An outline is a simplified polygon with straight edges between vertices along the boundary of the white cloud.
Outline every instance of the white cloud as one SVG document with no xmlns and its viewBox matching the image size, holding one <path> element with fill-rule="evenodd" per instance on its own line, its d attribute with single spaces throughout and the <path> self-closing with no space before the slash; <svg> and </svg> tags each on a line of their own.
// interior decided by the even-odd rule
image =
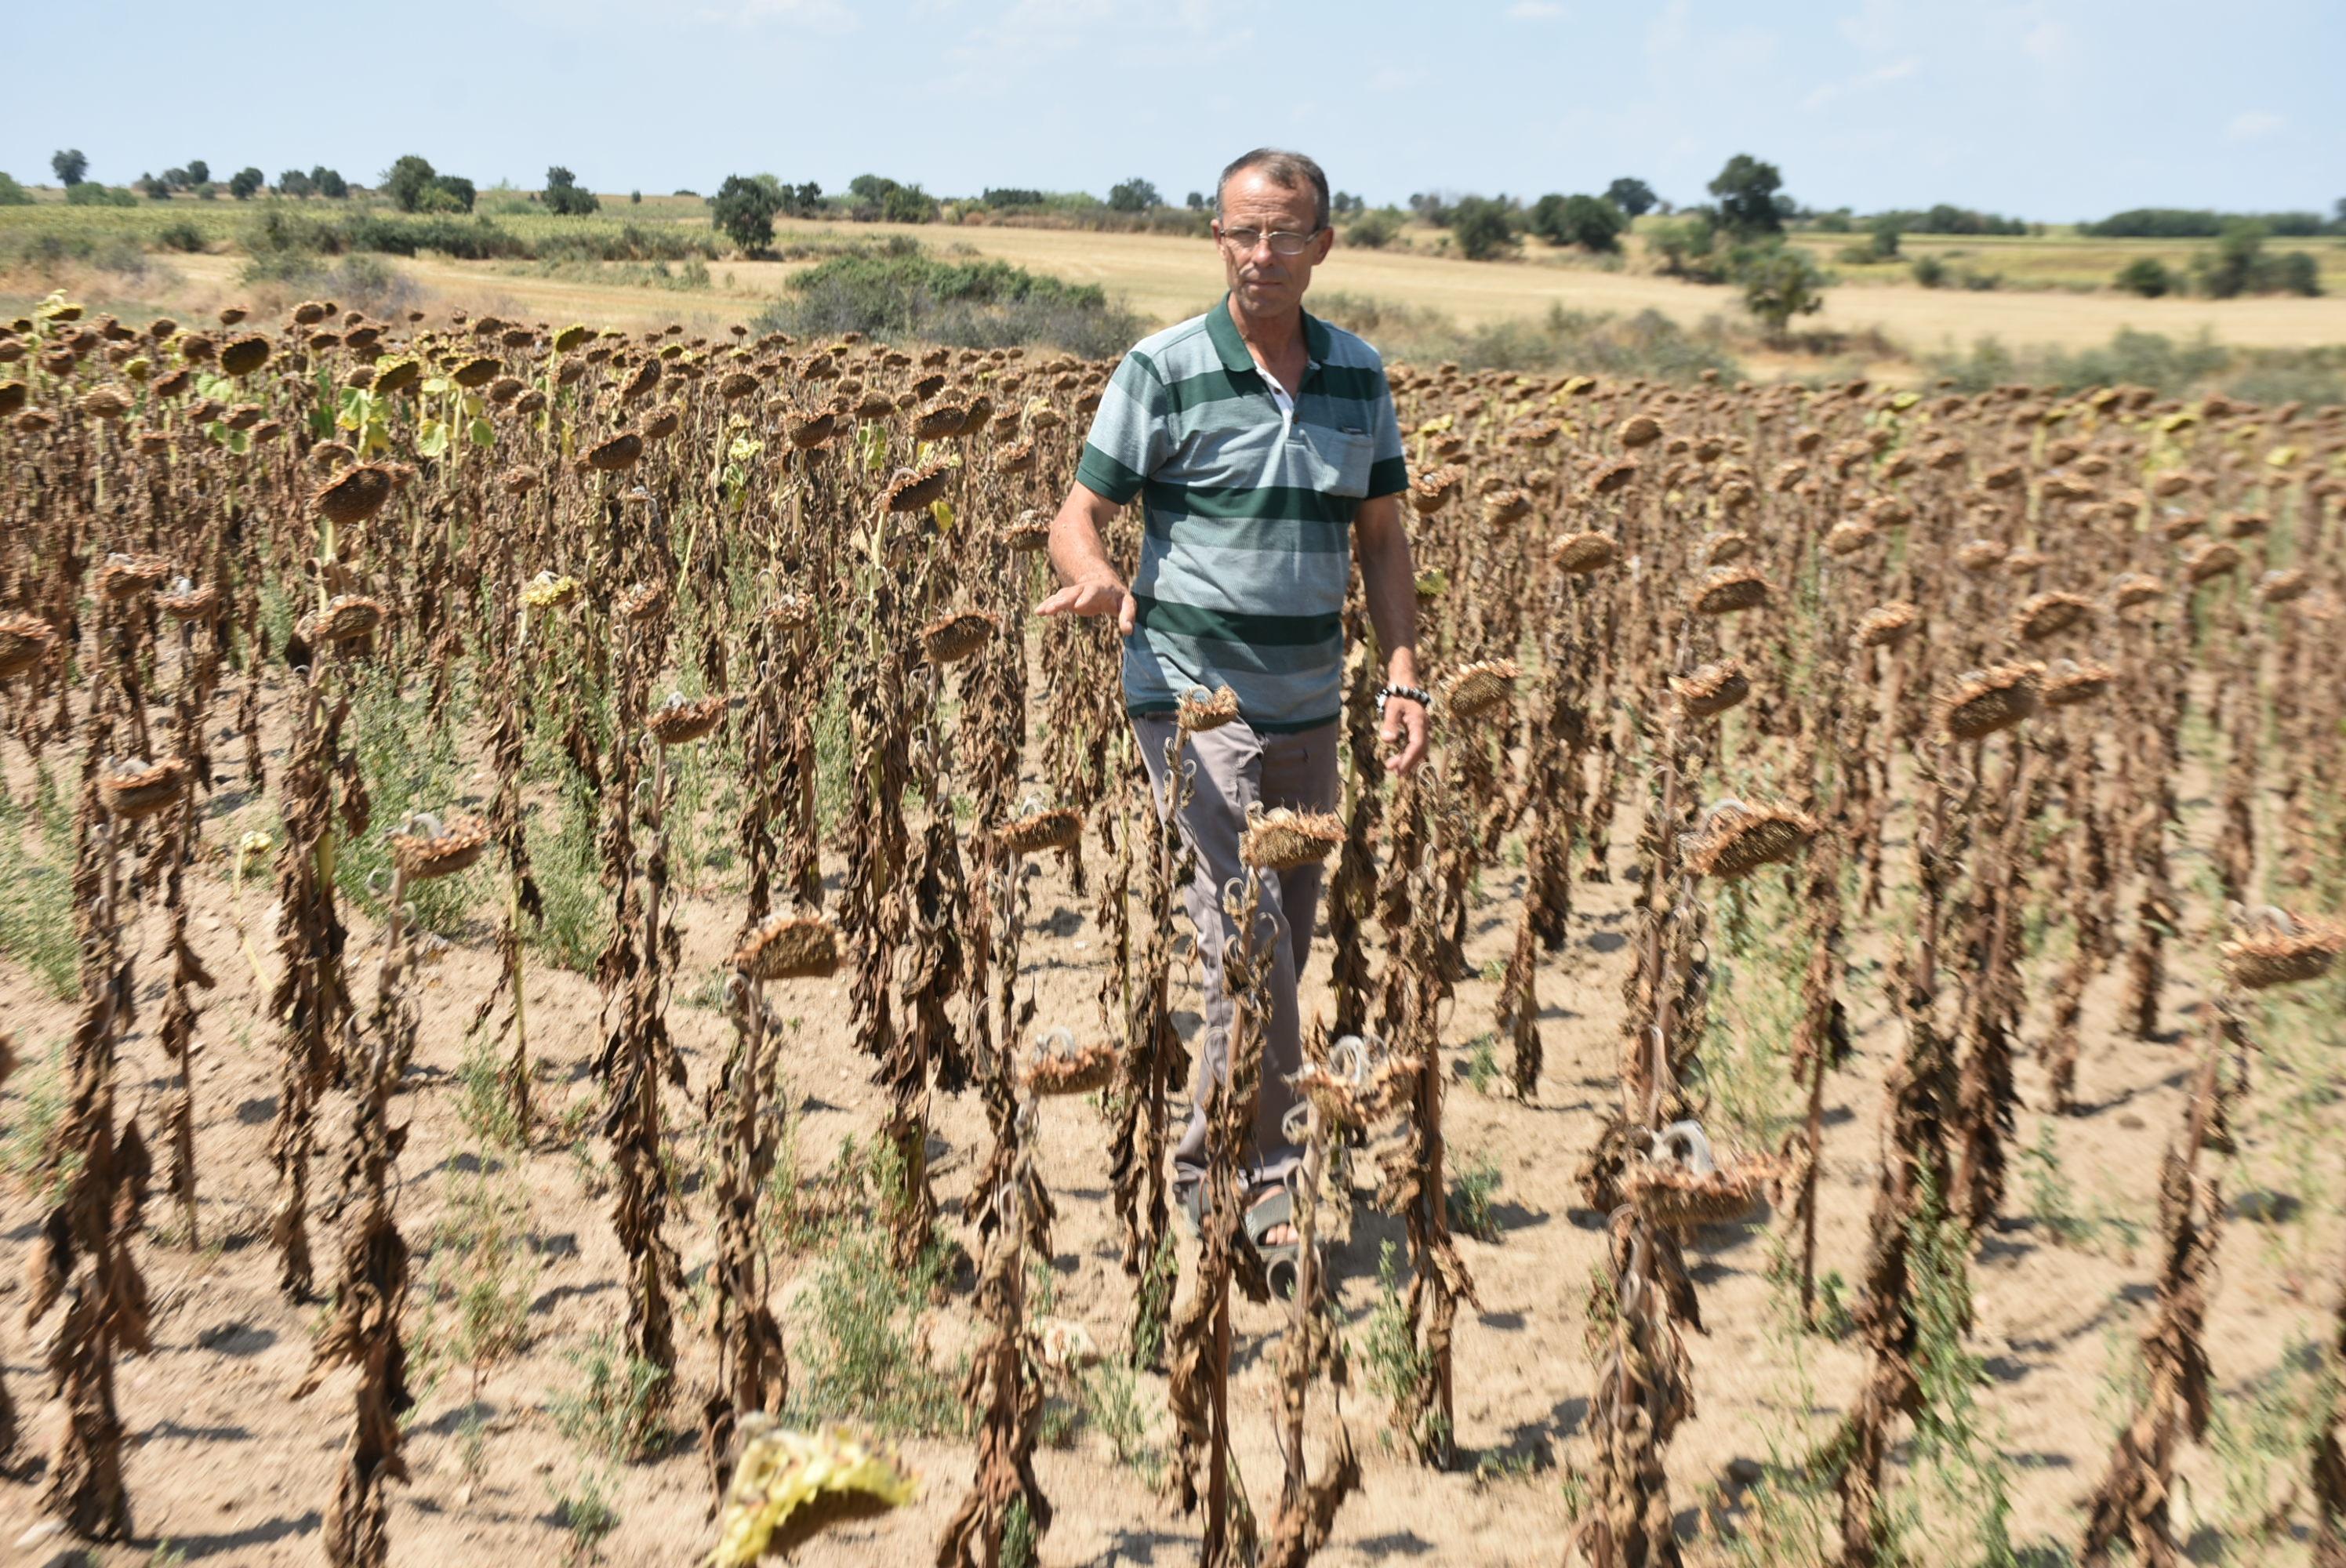
<svg viewBox="0 0 2346 1568">
<path fill-rule="evenodd" d="M 1803 99 L 1802 108 L 1811 111 L 1818 110 L 1844 97 L 1870 91 L 1914 76 L 1920 67 L 1915 56 L 1905 56 L 1841 81 L 1820 86 Z"/>
<path fill-rule="evenodd" d="M 1506 11 L 1507 17 L 1520 21 L 1542 21 L 1557 19 L 1565 15 L 1565 7 L 1554 0 L 1516 0 Z"/>
<path fill-rule="evenodd" d="M 2246 111 L 2235 117 L 2229 124 L 2225 133 L 2228 139 L 2238 141 L 2255 140 L 2272 135 L 2282 127 L 2284 122 L 2280 115 L 2267 111 Z"/>
</svg>

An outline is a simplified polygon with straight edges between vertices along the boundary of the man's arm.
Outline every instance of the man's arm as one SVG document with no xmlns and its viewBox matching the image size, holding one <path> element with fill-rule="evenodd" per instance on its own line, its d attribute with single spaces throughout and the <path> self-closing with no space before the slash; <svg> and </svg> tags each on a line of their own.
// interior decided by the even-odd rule
<svg viewBox="0 0 2346 1568">
<path fill-rule="evenodd" d="M 1119 504 L 1076 481 L 1050 527 L 1049 550 L 1053 564 L 1064 585 L 1039 605 L 1035 613 L 1044 616 L 1072 614 L 1083 616 L 1116 616 L 1120 634 L 1130 635 L 1135 625 L 1135 602 L 1108 559 L 1100 535 L 1120 509 Z"/>
<path fill-rule="evenodd" d="M 1376 637 L 1385 656 L 1385 684 L 1417 686 L 1418 675 L 1415 660 L 1416 607 L 1414 571 L 1398 494 L 1388 494 L 1361 503 L 1353 524 L 1355 555 L 1359 563 L 1366 604 Z M 1401 747 L 1386 762 L 1390 771 L 1405 774 L 1421 760 L 1427 745 L 1427 715 L 1422 704 L 1396 695 L 1385 703 L 1382 734 L 1385 743 Z M 1056 556 L 1058 535 L 1055 525 L 1054 548 Z"/>
</svg>

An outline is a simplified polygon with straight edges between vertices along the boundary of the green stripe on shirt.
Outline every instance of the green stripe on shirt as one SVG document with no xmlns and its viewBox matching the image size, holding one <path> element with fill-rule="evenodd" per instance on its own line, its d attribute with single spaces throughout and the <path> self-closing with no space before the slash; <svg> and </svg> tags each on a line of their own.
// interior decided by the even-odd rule
<svg viewBox="0 0 2346 1568">
<path fill-rule="evenodd" d="M 1201 639 L 1273 647 L 1299 647 L 1317 646 L 1341 636 L 1341 610 L 1332 614 L 1301 616 L 1228 611 L 1164 602 L 1145 595 L 1134 594 L 1137 628 Z"/>
</svg>

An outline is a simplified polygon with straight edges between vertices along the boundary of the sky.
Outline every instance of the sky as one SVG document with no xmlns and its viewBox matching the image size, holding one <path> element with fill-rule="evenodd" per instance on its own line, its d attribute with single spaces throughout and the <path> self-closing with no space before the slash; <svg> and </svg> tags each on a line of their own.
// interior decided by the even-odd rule
<svg viewBox="0 0 2346 1568">
<path fill-rule="evenodd" d="M 1137 175 L 1178 201 L 1249 147 L 1290 145 L 1320 158 L 1335 186 L 1382 204 L 1428 190 L 1517 195 L 1592 190 L 1629 175 L 1687 204 L 1737 151 L 1776 163 L 1788 194 L 1816 209 L 1958 205 L 2053 222 L 2147 205 L 2328 211 L 2346 194 L 2346 5 L 2338 0 L 404 0 L 387 7 L 248 1 L 200 16 L 158 0 L 4 1 L 0 31 L 18 66 L 0 103 L 0 171 L 47 183 L 52 151 L 76 146 L 111 184 L 200 157 L 214 174 L 326 164 L 365 184 L 408 151 L 478 182 L 536 187 L 556 162 L 597 191 L 711 189 L 729 172 L 766 172 L 836 189 L 867 170 L 955 196 L 998 186 L 1094 191 Z"/>
</svg>

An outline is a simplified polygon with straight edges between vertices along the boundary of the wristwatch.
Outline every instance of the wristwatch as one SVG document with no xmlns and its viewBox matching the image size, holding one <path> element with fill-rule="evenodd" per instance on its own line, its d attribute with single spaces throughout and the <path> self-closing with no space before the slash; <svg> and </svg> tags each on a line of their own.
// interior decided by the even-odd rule
<svg viewBox="0 0 2346 1568">
<path fill-rule="evenodd" d="M 1381 688 L 1376 697 L 1376 706 L 1379 716 L 1382 716 L 1388 698 L 1398 696 L 1416 702 L 1430 710 L 1433 700 L 1432 692 L 1423 687 L 1399 683 L 1390 683 Z"/>
</svg>

